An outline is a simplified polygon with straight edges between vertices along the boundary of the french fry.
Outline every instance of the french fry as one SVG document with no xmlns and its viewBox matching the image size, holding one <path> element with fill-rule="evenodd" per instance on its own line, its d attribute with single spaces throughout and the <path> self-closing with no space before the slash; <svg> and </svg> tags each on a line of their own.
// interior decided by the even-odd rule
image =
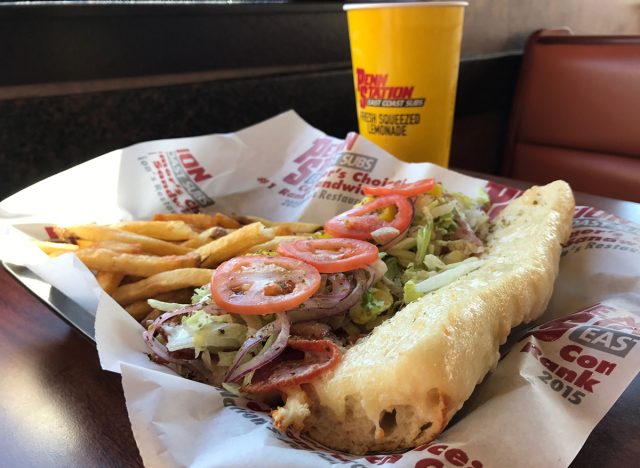
<svg viewBox="0 0 640 468">
<path fill-rule="evenodd" d="M 131 254 L 102 248 L 92 248 L 88 249 L 80 249 L 75 252 L 78 257 L 89 269 L 107 272 L 120 273 L 124 275 L 131 275 L 135 276 L 148 277 L 164 271 L 173 270 L 181 268 L 197 267 L 200 263 L 200 255 L 196 252 L 180 255 L 158 256 Z"/>
<path fill-rule="evenodd" d="M 74 251 L 70 251 L 58 250 L 59 251 L 54 251 L 48 254 L 49 257 L 51 258 L 55 258 L 64 254 L 73 252 Z"/>
<path fill-rule="evenodd" d="M 179 289 L 190 287 L 198 287 L 208 283 L 214 270 L 203 268 L 184 268 L 162 272 L 134 283 L 131 283 L 121 286 L 115 290 L 112 296 L 119 304 L 125 306 L 142 299 L 155 298 L 158 294 Z"/>
<path fill-rule="evenodd" d="M 67 231 L 67 229 L 63 227 L 59 226 L 55 226 L 54 225 L 53 230 L 57 237 L 65 242 L 73 244 L 75 244 L 75 239 L 71 232 Z"/>
<path fill-rule="evenodd" d="M 245 216 L 244 219 L 253 221 L 254 222 L 262 222 L 265 226 L 273 228 L 277 236 L 312 233 L 320 229 L 322 226 L 317 224 L 300 222 L 285 222 L 273 221 L 254 216 Z"/>
<path fill-rule="evenodd" d="M 140 244 L 122 242 L 107 240 L 97 241 L 93 241 L 82 239 L 77 239 L 76 243 L 81 249 L 94 248 L 102 248 L 124 253 L 139 254 L 144 253 Z"/>
<path fill-rule="evenodd" d="M 219 226 L 214 226 L 207 229 L 196 235 L 197 236 L 182 243 L 181 245 L 190 248 L 197 248 L 202 246 L 233 231 Z"/>
<path fill-rule="evenodd" d="M 121 242 L 115 241 L 106 240 L 102 241 L 94 242 L 92 248 L 106 249 L 111 250 L 116 252 L 134 254 L 142 254 L 143 252 L 142 246 L 140 244 L 132 243 Z"/>
<path fill-rule="evenodd" d="M 95 247 L 97 243 L 97 242 L 89 240 L 83 239 L 76 239 L 76 245 L 81 248 L 88 248 Z"/>
<path fill-rule="evenodd" d="M 253 246 L 246 250 L 243 254 L 256 253 L 265 250 L 276 250 L 277 246 L 282 242 L 296 240 L 308 239 L 311 238 L 311 235 L 287 235 L 283 236 L 275 236 L 272 240 L 259 244 Z"/>
<path fill-rule="evenodd" d="M 63 227 L 58 232 L 58 228 L 54 228 L 57 234 L 64 238 L 70 237 L 95 241 L 102 241 L 106 240 L 113 241 L 137 244 L 146 252 L 158 255 L 178 255 L 190 252 L 192 249 L 161 240 L 138 234 L 119 230 L 105 226 L 92 224 Z"/>
<path fill-rule="evenodd" d="M 243 227 L 225 236 L 215 240 L 195 250 L 201 255 L 202 261 L 202 267 L 211 267 L 240 254 L 244 252 L 252 246 L 266 242 L 276 237 L 272 229 L 265 227 L 260 221 Z"/>
<path fill-rule="evenodd" d="M 226 228 L 235 229 L 240 228 L 241 224 L 229 216 L 219 213 L 212 215 L 201 213 L 192 214 L 186 213 L 162 213 L 154 215 L 153 220 L 156 221 L 165 221 L 180 220 L 197 228 L 197 229 L 204 230 L 214 226 L 218 226 Z"/>
<path fill-rule="evenodd" d="M 140 321 L 149 315 L 154 309 L 148 304 L 146 299 L 142 299 L 144 300 L 139 300 L 125 306 L 125 310 L 134 318 L 138 321 Z"/>
<path fill-rule="evenodd" d="M 43 252 L 50 256 L 55 256 L 60 255 L 64 253 L 73 252 L 79 249 L 78 245 L 65 243 L 57 242 L 42 241 L 36 240 L 35 243 Z"/>
<path fill-rule="evenodd" d="M 184 304 L 190 304 L 193 293 L 193 289 L 182 289 L 160 294 L 153 298 L 160 301 Z M 140 321 L 144 319 L 150 318 L 149 315 L 154 309 L 149 305 L 146 299 L 144 299 L 131 303 L 124 308 L 137 320 Z M 157 318 L 162 312 L 158 312 L 153 319 Z"/>
<path fill-rule="evenodd" d="M 121 286 L 127 284 L 134 283 L 142 280 L 146 278 L 143 277 L 130 275 L 125 275 L 121 283 L 120 284 Z"/>
<path fill-rule="evenodd" d="M 115 272 L 97 271 L 96 276 L 98 283 L 107 294 L 112 294 L 119 285 L 123 278 L 124 278 L 124 274 Z"/>
<path fill-rule="evenodd" d="M 169 241 L 183 241 L 195 237 L 197 233 L 184 221 L 176 220 L 174 221 L 132 221 L 122 222 L 111 225 L 111 227 L 122 230 L 139 234 L 158 239 Z"/>
</svg>

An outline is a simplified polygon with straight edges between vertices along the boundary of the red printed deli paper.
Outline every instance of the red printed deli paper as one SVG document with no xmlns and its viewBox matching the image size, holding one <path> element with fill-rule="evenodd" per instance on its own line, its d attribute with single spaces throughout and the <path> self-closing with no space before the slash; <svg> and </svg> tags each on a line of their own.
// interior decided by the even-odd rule
<svg viewBox="0 0 640 468">
<path fill-rule="evenodd" d="M 223 390 L 181 378 L 146 358 L 141 326 L 99 288 L 90 272 L 70 253 L 51 260 L 32 246 L 27 235 L 47 239 L 53 224 L 149 218 L 155 212 L 221 211 L 262 216 L 278 220 L 300 220 L 319 223 L 351 206 L 361 198 L 360 187 L 436 176 L 448 189 L 475 196 L 479 187 L 487 187 L 496 210 L 519 194 L 517 190 L 472 178 L 429 164 L 403 164 L 364 138 L 350 135 L 345 141 L 330 137 L 306 124 L 292 111 L 236 133 L 149 142 L 112 152 L 38 183 L 0 203 L 1 259 L 26 265 L 96 315 L 96 341 L 103 369 L 121 373 L 131 425 L 146 466 L 259 467 L 341 466 L 364 467 L 387 465 L 397 467 L 568 466 L 590 433 L 639 371 L 640 353 L 640 226 L 589 207 L 577 207 L 572 235 L 563 253 L 558 280 L 547 313 L 522 334 L 510 338 L 511 346 L 495 370 L 480 384 L 455 421 L 437 440 L 405 453 L 358 457 L 330 451 L 305 438 L 275 431 L 265 405 L 238 397 Z"/>
</svg>

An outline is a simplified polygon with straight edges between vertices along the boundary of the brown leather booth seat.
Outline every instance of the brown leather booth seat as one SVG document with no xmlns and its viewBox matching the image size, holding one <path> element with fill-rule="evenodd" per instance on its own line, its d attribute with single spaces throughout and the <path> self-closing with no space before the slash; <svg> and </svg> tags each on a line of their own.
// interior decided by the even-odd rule
<svg viewBox="0 0 640 468">
<path fill-rule="evenodd" d="M 526 47 L 515 96 L 503 168 L 504 175 L 537 183 L 543 183 L 560 178 L 567 180 L 575 190 L 622 199 L 640 202 L 640 36 L 573 36 L 567 31 L 543 31 L 532 34 Z"/>
</svg>

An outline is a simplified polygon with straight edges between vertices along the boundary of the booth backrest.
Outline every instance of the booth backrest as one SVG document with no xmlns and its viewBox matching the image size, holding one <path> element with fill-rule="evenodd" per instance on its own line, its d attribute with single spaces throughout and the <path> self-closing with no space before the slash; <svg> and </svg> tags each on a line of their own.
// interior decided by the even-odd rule
<svg viewBox="0 0 640 468">
<path fill-rule="evenodd" d="M 541 184 L 559 178 L 567 180 L 575 190 L 622 199 L 640 202 L 640 36 L 573 36 L 566 30 L 554 31 L 543 30 L 533 34 L 527 44 L 515 95 L 503 168 L 504 175 Z"/>
</svg>

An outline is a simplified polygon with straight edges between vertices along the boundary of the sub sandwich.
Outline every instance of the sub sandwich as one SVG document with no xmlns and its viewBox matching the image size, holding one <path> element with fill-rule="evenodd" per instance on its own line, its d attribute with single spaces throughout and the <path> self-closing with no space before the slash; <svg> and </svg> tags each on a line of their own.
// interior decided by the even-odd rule
<svg viewBox="0 0 640 468">
<path fill-rule="evenodd" d="M 483 191 L 475 198 L 448 192 L 432 178 L 409 184 L 364 188 L 365 198 L 353 208 L 327 221 L 319 232 L 276 237 L 216 266 L 211 282 L 196 290 L 190 305 L 149 300 L 158 317 L 145 322 L 144 338 L 152 360 L 172 367 L 182 375 L 275 404 L 272 414 L 277 429 L 301 432 L 331 448 L 357 454 L 410 448 L 435 439 L 499 359 L 499 349 L 512 327 L 536 319 L 547 307 L 557 273 L 562 244 L 568 239 L 575 204 L 570 187 L 562 181 L 531 188 L 490 219 L 488 197 Z"/>
</svg>

